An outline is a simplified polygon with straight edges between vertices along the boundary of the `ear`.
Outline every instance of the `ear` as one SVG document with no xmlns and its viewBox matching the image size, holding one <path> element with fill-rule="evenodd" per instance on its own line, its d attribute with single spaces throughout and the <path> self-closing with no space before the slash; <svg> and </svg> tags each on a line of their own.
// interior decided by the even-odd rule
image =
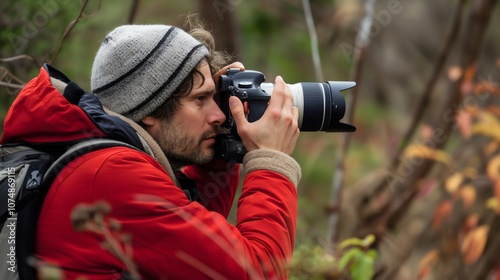
<svg viewBox="0 0 500 280">
<path fill-rule="evenodd" d="M 147 116 L 142 119 L 141 118 L 141 122 L 147 126 L 153 126 L 160 120 L 156 118 L 151 116 Z"/>
</svg>

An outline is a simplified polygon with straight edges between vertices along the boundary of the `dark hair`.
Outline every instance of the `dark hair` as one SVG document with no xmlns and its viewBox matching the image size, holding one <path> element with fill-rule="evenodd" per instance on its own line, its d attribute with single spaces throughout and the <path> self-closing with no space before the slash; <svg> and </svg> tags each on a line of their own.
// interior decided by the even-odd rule
<svg viewBox="0 0 500 280">
<path fill-rule="evenodd" d="M 186 32 L 199 41 L 207 48 L 209 52 L 182 82 L 167 100 L 159 107 L 152 112 L 150 116 L 168 121 L 174 114 L 180 103 L 180 99 L 185 96 L 187 96 L 194 86 L 194 80 L 196 75 L 202 79 L 202 85 L 205 81 L 205 78 L 198 69 L 203 63 L 208 63 L 212 76 L 220 70 L 229 60 L 229 55 L 224 52 L 215 50 L 215 41 L 213 36 L 196 17 L 196 15 L 189 15 L 183 28 Z"/>
</svg>

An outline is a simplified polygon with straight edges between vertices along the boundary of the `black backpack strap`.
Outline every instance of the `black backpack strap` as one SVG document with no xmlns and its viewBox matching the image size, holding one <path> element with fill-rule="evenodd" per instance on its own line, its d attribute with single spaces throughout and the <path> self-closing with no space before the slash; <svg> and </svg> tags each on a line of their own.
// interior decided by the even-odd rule
<svg viewBox="0 0 500 280">
<path fill-rule="evenodd" d="M 48 191 L 59 172 L 68 164 L 75 159 L 85 154 L 102 149 L 119 146 L 127 147 L 132 149 L 139 150 L 133 146 L 123 142 L 110 139 L 90 139 L 76 144 L 71 147 L 51 165 L 45 174 L 39 191 L 32 193 L 30 197 L 25 197 L 28 201 L 23 208 L 19 210 L 17 217 L 16 232 L 16 249 L 17 263 L 20 279 L 32 280 L 36 280 L 36 272 L 34 268 L 28 264 L 28 258 L 32 257 L 34 253 L 34 241 L 37 222 L 43 202 Z"/>
</svg>

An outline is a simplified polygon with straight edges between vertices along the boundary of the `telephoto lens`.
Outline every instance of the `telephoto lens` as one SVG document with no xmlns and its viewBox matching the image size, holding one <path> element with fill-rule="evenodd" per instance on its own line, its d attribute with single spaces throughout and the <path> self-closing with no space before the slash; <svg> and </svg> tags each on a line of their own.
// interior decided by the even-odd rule
<svg viewBox="0 0 500 280">
<path fill-rule="evenodd" d="M 340 92 L 347 89 L 354 87 L 357 83 L 349 81 L 329 81 L 324 83 L 304 82 L 293 84 L 287 84 L 290 90 L 293 98 L 293 105 L 297 107 L 299 111 L 299 117 L 298 122 L 300 131 L 314 131 L 337 132 L 351 132 L 355 131 L 355 127 L 351 125 L 338 122 L 344 117 L 345 111 L 345 100 L 343 96 Z M 260 86 L 262 90 L 268 94 L 272 94 L 274 84 L 270 83 L 262 83 Z"/>
</svg>

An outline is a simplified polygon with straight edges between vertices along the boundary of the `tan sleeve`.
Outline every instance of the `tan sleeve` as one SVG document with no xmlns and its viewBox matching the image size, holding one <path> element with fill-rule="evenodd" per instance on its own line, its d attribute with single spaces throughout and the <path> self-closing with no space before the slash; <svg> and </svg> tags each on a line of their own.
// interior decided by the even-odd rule
<svg viewBox="0 0 500 280">
<path fill-rule="evenodd" d="M 297 187 L 301 177 L 301 169 L 298 163 L 291 157 L 285 153 L 270 149 L 258 149 L 248 152 L 243 159 L 243 170 L 245 175 L 257 170 L 268 170 L 279 173 L 285 176 Z"/>
</svg>

